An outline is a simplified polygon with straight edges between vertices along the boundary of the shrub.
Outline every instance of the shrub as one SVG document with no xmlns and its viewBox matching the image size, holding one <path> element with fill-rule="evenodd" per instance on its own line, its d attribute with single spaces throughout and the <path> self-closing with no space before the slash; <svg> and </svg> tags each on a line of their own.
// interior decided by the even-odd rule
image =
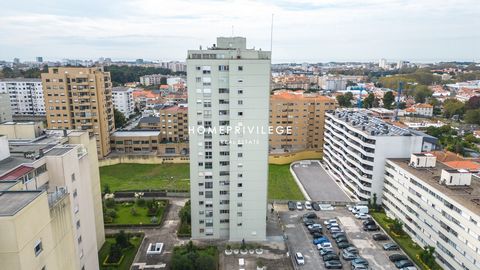
<svg viewBox="0 0 480 270">
<path fill-rule="evenodd" d="M 118 244 L 114 244 L 110 246 L 110 249 L 107 261 L 105 262 L 110 263 L 118 263 L 122 256 L 122 248 Z"/>
<path fill-rule="evenodd" d="M 122 229 L 115 237 L 116 245 L 117 245 L 122 249 L 123 249 L 127 248 L 131 246 L 131 244 L 129 241 L 129 237 Z"/>
<path fill-rule="evenodd" d="M 150 221 L 153 225 L 154 224 L 158 223 L 159 219 L 158 221 L 158 217 L 154 216 L 150 219 Z"/>
<path fill-rule="evenodd" d="M 106 209 L 105 215 L 108 217 L 112 218 L 113 219 L 117 217 L 117 213 L 115 209 Z"/>
<path fill-rule="evenodd" d="M 145 199 L 141 198 L 137 198 L 139 199 L 136 199 L 136 204 L 140 207 L 144 207 L 145 205 L 145 201 L 146 203 Z"/>
<path fill-rule="evenodd" d="M 107 199 L 104 201 L 105 207 L 110 208 L 115 208 L 115 203 L 114 199 Z"/>
<path fill-rule="evenodd" d="M 138 213 L 135 207 L 132 207 L 130 211 L 132 216 L 138 216 Z"/>
</svg>

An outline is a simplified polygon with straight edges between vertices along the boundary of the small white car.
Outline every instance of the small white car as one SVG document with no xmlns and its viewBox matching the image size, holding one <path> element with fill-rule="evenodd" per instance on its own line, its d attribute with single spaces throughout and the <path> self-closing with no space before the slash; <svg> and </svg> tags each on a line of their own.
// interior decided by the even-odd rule
<svg viewBox="0 0 480 270">
<path fill-rule="evenodd" d="M 296 205 L 297 210 L 303 210 L 303 204 L 301 202 L 297 202 Z"/>
<path fill-rule="evenodd" d="M 330 248 L 331 249 L 333 248 L 332 244 L 329 242 L 324 242 L 326 243 L 318 244 L 317 245 L 317 249 L 319 250 L 326 249 Z"/>
<path fill-rule="evenodd" d="M 361 219 L 362 220 L 370 218 L 371 216 L 367 214 L 361 213 L 357 213 L 359 214 L 355 214 L 355 216 L 357 219 Z"/>
<path fill-rule="evenodd" d="M 305 209 L 308 210 L 312 210 L 312 205 L 310 201 L 306 201 L 305 204 Z"/>
<path fill-rule="evenodd" d="M 332 223 L 337 223 L 337 220 L 335 219 L 331 219 L 324 221 L 324 225 L 328 225 Z"/>
<path fill-rule="evenodd" d="M 296 253 L 295 254 L 295 259 L 298 265 L 303 265 L 305 264 L 305 260 L 302 254 L 303 253 L 298 252 Z"/>
<path fill-rule="evenodd" d="M 313 224 L 306 227 L 310 230 L 315 229 L 322 229 L 322 226 L 319 224 L 315 224 L 317 223 Z"/>
</svg>

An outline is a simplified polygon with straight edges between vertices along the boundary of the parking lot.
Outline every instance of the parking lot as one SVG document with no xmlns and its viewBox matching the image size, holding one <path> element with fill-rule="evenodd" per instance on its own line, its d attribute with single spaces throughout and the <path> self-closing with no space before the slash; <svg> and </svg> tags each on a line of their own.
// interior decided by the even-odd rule
<svg viewBox="0 0 480 270">
<path fill-rule="evenodd" d="M 309 164 L 303 162 L 294 164 L 292 168 L 297 177 L 301 183 L 312 200 L 316 201 L 335 202 L 350 202 L 350 199 L 345 193 L 329 175 L 325 171 L 319 164 L 317 161 L 313 161 Z"/>
<path fill-rule="evenodd" d="M 382 231 L 372 232 L 365 232 L 362 228 L 362 221 L 356 218 L 344 207 L 338 207 L 332 211 L 317 211 L 315 212 L 319 218 L 318 223 L 322 224 L 324 235 L 328 237 L 330 242 L 334 243 L 333 239 L 323 223 L 326 219 L 336 218 L 341 228 L 346 232 L 349 242 L 355 246 L 359 251 L 359 255 L 367 260 L 371 269 L 377 270 L 378 269 L 392 270 L 396 268 L 393 263 L 389 261 L 388 256 L 395 253 L 404 253 L 400 250 L 394 251 L 384 251 L 382 247 L 383 243 L 391 242 L 391 240 L 377 242 L 372 239 L 372 235 Z M 310 212 L 305 210 L 296 210 L 292 211 L 281 211 L 279 214 L 284 227 L 288 245 L 293 256 L 295 252 L 301 252 L 305 258 L 305 265 L 300 266 L 296 265 L 296 269 L 326 269 L 323 261 L 315 245 L 313 245 L 313 238 L 302 221 L 303 214 Z M 350 262 L 342 259 L 343 269 L 352 269 Z M 340 253 L 335 244 L 333 243 L 335 254 Z"/>
</svg>

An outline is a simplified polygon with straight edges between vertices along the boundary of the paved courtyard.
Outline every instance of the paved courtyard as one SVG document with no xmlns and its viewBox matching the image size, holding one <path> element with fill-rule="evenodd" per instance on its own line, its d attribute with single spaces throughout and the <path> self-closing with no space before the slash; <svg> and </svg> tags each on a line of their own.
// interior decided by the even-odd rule
<svg viewBox="0 0 480 270">
<path fill-rule="evenodd" d="M 293 170 L 297 177 L 312 200 L 313 201 L 338 202 L 350 202 L 351 200 L 347 195 L 337 184 L 334 179 L 331 178 L 319 164 L 318 162 L 314 161 L 308 164 L 297 163 L 293 165 Z"/>
</svg>

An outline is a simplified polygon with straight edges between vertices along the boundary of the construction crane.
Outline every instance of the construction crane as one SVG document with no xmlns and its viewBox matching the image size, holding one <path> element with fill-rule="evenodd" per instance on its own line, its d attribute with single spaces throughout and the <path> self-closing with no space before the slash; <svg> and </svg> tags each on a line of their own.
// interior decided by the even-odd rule
<svg viewBox="0 0 480 270">
<path fill-rule="evenodd" d="M 399 82 L 398 86 L 397 95 L 396 107 L 394 119 L 396 121 L 398 121 L 398 115 L 400 103 L 400 99 L 403 87 L 403 82 Z"/>
</svg>

